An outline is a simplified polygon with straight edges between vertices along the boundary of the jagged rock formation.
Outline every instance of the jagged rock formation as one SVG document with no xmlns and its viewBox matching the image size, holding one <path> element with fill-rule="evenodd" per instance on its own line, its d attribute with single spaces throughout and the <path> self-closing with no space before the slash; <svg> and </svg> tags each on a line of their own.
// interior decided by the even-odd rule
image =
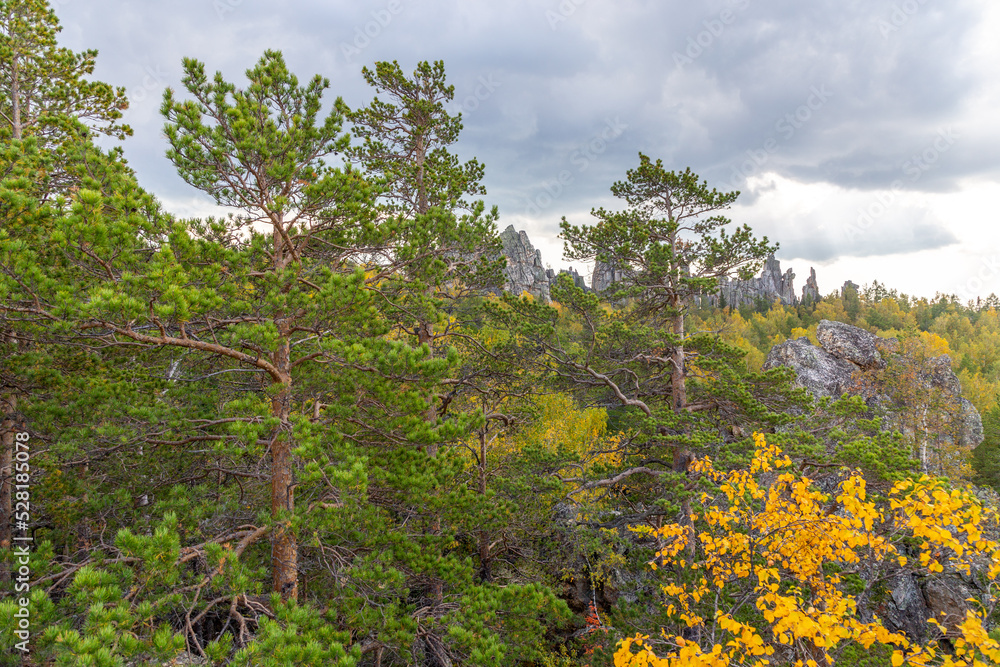
<svg viewBox="0 0 1000 667">
<path fill-rule="evenodd" d="M 749 280 L 730 279 L 724 278 L 720 279 L 719 298 L 724 305 L 734 308 L 738 308 L 745 305 L 754 306 L 761 304 L 769 305 L 777 301 L 784 305 L 796 305 L 807 301 L 814 303 L 820 299 L 820 295 L 814 268 L 810 268 L 810 276 L 803 290 L 801 299 L 796 295 L 794 285 L 795 274 L 790 268 L 782 273 L 780 262 L 772 254 L 766 260 L 760 276 Z M 718 297 L 710 297 L 709 302 L 715 304 L 721 303 Z"/>
<path fill-rule="evenodd" d="M 578 287 L 600 293 L 625 277 L 626 269 L 603 262 L 596 262 L 589 287 L 581 275 L 572 268 L 557 272 L 545 268 L 540 250 L 535 249 L 525 231 L 518 232 L 511 224 L 499 235 L 507 261 L 505 290 L 517 295 L 527 291 L 542 300 L 550 299 L 550 286 L 559 273 L 569 273 Z M 716 305 L 723 303 L 727 306 L 735 308 L 745 305 L 755 306 L 760 303 L 770 304 L 777 300 L 786 305 L 797 305 L 801 300 L 795 295 L 794 282 L 795 275 L 791 269 L 782 272 L 780 262 L 772 255 L 767 258 L 760 277 L 749 280 L 720 279 L 720 294 L 706 297 L 707 302 Z M 802 301 L 808 300 L 814 303 L 820 299 L 815 270 L 811 268 L 810 277 L 802 291 Z"/>
<path fill-rule="evenodd" d="M 625 271 L 612 264 L 596 261 L 591 286 L 594 292 L 599 293 L 603 292 L 615 283 L 621 281 L 625 275 Z"/>
<path fill-rule="evenodd" d="M 860 291 L 860 286 L 857 285 L 850 280 L 846 280 L 840 291 L 840 296 L 844 297 L 850 289 L 856 294 Z"/>
<path fill-rule="evenodd" d="M 810 270 L 810 275 L 802 291 L 801 303 L 816 303 L 821 298 L 816 277 L 815 269 L 811 267 Z"/>
<path fill-rule="evenodd" d="M 549 278 L 550 285 L 554 282 L 557 277 L 562 274 L 568 274 L 572 279 L 575 286 L 589 292 L 590 288 L 586 285 L 586 281 L 584 277 L 576 271 L 573 267 L 569 267 L 569 269 L 562 269 L 557 273 L 550 269 L 546 273 Z"/>
<path fill-rule="evenodd" d="M 769 304 L 776 300 L 785 305 L 794 305 L 798 302 L 793 287 L 794 273 L 790 268 L 782 274 L 780 263 L 772 254 L 766 260 L 760 277 L 748 280 L 732 280 L 724 278 L 720 280 L 720 289 L 719 293 L 726 305 L 736 308 L 743 305 L 753 305 L 762 299 Z"/>
<path fill-rule="evenodd" d="M 534 248 L 524 230 L 517 232 L 511 224 L 499 236 L 507 262 L 505 270 L 506 283 L 505 290 L 516 295 L 526 292 L 545 302 L 550 299 L 550 289 L 557 276 L 564 273 L 569 274 L 573 280 L 574 285 L 585 290 L 589 290 L 585 278 L 572 267 L 557 272 L 544 267 L 541 256 L 541 251 Z"/>
<path fill-rule="evenodd" d="M 817 326 L 817 338 L 822 346 L 816 347 L 805 337 L 787 341 L 773 347 L 764 364 L 765 369 L 781 366 L 791 367 L 796 373 L 798 385 L 805 388 L 818 398 L 826 397 L 837 398 L 845 394 L 863 395 L 875 414 L 883 417 L 886 428 L 898 428 L 906 432 L 913 429 L 911 425 L 900 423 L 897 406 L 892 405 L 890 397 L 878 388 L 860 382 L 862 372 L 884 368 L 895 354 L 895 339 L 880 339 L 867 331 L 847 324 L 824 320 Z M 927 361 L 914 380 L 927 388 L 940 390 L 945 404 L 955 406 L 954 412 L 945 419 L 949 426 L 940 438 L 950 440 L 954 432 L 960 445 L 966 447 L 976 447 L 983 439 L 983 429 L 980 415 L 973 405 L 961 395 L 961 384 L 951 367 L 949 355 L 942 355 Z"/>
<path fill-rule="evenodd" d="M 507 262 L 505 270 L 506 282 L 506 291 L 518 295 L 524 292 L 528 292 L 543 300 L 549 300 L 549 285 L 551 279 L 542 262 L 540 250 L 536 250 L 531 243 L 525 231 L 517 232 L 511 224 L 499 236 Z"/>
</svg>

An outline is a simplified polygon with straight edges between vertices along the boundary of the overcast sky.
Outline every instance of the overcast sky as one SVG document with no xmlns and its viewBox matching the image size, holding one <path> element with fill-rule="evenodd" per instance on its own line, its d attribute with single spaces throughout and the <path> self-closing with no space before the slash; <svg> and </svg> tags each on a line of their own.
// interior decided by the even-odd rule
<svg viewBox="0 0 1000 667">
<path fill-rule="evenodd" d="M 180 81 L 182 57 L 194 57 L 238 84 L 266 49 L 280 49 L 301 81 L 318 73 L 330 79 L 329 102 L 339 95 L 354 108 L 373 98 L 360 69 L 379 60 L 397 60 L 407 72 L 421 60 L 443 60 L 466 126 L 456 149 L 463 158 L 476 156 L 486 167 L 487 203 L 500 206 L 501 225 L 526 230 L 548 265 L 565 267 L 557 228 L 561 216 L 585 225 L 594 206 L 619 207 L 608 188 L 638 162 L 639 150 L 675 170 L 690 167 L 715 187 L 743 191 L 729 217 L 780 243 L 778 258 L 796 273 L 799 290 L 813 265 L 824 295 L 850 279 L 861 285 L 876 280 L 911 294 L 957 293 L 964 298 L 1000 292 L 1000 75 L 1000 4 L 981 0 L 727 0 L 692 2 L 641 0 L 433 1 L 261 0 L 54 0 L 65 47 L 100 50 L 95 78 L 126 87 L 132 102 L 125 119 L 136 131 L 123 147 L 142 184 L 180 216 L 210 212 L 210 201 L 179 178 L 167 158 L 158 109 L 165 86 L 185 97 Z"/>
</svg>

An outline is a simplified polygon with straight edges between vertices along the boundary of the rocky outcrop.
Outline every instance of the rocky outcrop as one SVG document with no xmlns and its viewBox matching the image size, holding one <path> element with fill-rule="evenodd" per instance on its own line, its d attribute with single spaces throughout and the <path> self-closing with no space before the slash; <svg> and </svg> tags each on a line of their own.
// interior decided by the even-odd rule
<svg viewBox="0 0 1000 667">
<path fill-rule="evenodd" d="M 805 336 L 773 346 L 764 364 L 765 369 L 785 366 L 794 369 L 797 377 L 796 384 L 808 390 L 817 398 L 837 398 L 848 392 L 851 387 L 853 373 L 859 368 L 847 360 L 836 357 L 821 347 L 816 347 Z"/>
<path fill-rule="evenodd" d="M 573 279 L 574 286 L 589 291 L 590 288 L 587 286 L 585 278 L 572 267 L 568 269 L 563 269 L 556 273 L 549 269 L 549 276 L 550 284 L 561 274 L 567 274 Z"/>
<path fill-rule="evenodd" d="M 921 642 L 926 638 L 929 625 L 926 620 L 933 617 L 948 631 L 954 630 L 965 620 L 967 611 L 974 607 L 969 601 L 982 597 L 987 591 L 980 590 L 971 580 L 967 582 L 957 573 L 946 573 L 919 580 L 915 574 L 907 571 L 900 571 L 888 580 L 886 585 L 889 595 L 875 607 L 875 611 L 889 630 L 895 632 L 905 632 L 909 639 Z"/>
<path fill-rule="evenodd" d="M 833 356 L 850 362 L 862 368 L 885 368 L 885 363 L 878 350 L 878 346 L 881 339 L 873 334 L 861 328 L 839 322 L 824 320 L 818 325 L 816 335 L 824 350 Z"/>
<path fill-rule="evenodd" d="M 849 280 L 846 280 L 840 291 L 840 296 L 842 297 L 846 296 L 848 292 L 852 291 L 856 294 L 860 292 L 861 287 Z"/>
<path fill-rule="evenodd" d="M 900 423 L 899 409 L 876 383 L 859 381 L 862 373 L 882 369 L 895 358 L 896 339 L 882 339 L 861 328 L 838 322 L 824 320 L 817 326 L 817 338 L 821 346 L 815 346 L 805 337 L 784 342 L 771 348 L 764 365 L 765 370 L 785 365 L 795 371 L 797 385 L 805 388 L 817 398 L 838 398 L 846 393 L 863 394 L 874 413 L 882 416 L 886 427 L 912 432 L 914 426 Z M 926 361 L 912 381 L 941 392 L 941 405 L 950 406 L 940 422 L 946 425 L 938 436 L 942 442 L 957 439 L 962 447 L 973 448 L 983 441 L 983 429 L 980 415 L 973 405 L 961 396 L 961 383 L 953 371 L 947 354 Z"/>
<path fill-rule="evenodd" d="M 858 327 L 824 320 L 817 327 L 818 347 L 804 337 L 774 346 L 767 357 L 764 368 L 791 367 L 796 373 L 796 383 L 818 397 L 837 398 L 845 394 L 864 394 L 872 415 L 883 416 L 883 428 L 914 433 L 914 423 L 904 423 L 909 406 L 889 396 L 890 390 L 879 371 L 887 368 L 891 375 L 894 363 L 913 364 L 913 359 L 903 357 L 896 339 L 882 339 Z M 922 641 L 928 636 L 927 618 L 937 618 L 945 628 L 954 629 L 971 607 L 968 599 L 983 596 L 987 591 L 977 589 L 975 576 L 970 577 L 951 570 L 931 577 L 920 577 L 906 570 L 899 570 L 885 578 L 884 594 L 866 598 L 858 613 L 867 619 L 876 614 L 890 631 L 905 633 L 911 640 Z M 915 383 L 921 388 L 916 395 L 937 391 L 942 398 L 935 409 L 941 411 L 933 436 L 939 445 L 957 440 L 970 450 L 984 440 L 981 419 L 974 406 L 961 396 L 961 384 L 951 367 L 950 358 L 945 354 L 925 362 L 910 372 L 908 382 Z M 830 495 L 840 480 L 835 474 L 832 479 L 815 481 L 821 490 Z"/>
<path fill-rule="evenodd" d="M 930 617 L 924 595 L 917 582 L 915 575 L 909 572 L 900 572 L 888 582 L 886 588 L 891 592 L 875 610 L 890 632 L 904 632 L 911 640 L 923 642 L 927 628 L 926 619 Z"/>
<path fill-rule="evenodd" d="M 815 269 L 811 267 L 810 270 L 810 275 L 802 291 L 801 303 L 816 303 L 821 299 L 817 281 Z"/>
<path fill-rule="evenodd" d="M 535 249 L 525 231 L 517 231 L 511 224 L 499 235 L 507 262 L 505 271 L 506 291 L 516 294 L 527 292 L 543 300 L 549 300 L 551 284 L 560 273 L 569 273 L 578 287 L 591 290 L 600 294 L 626 277 L 626 268 L 599 261 L 595 264 L 589 287 L 584 277 L 572 268 L 556 272 L 544 266 L 540 250 Z M 785 305 L 797 305 L 800 301 L 795 292 L 794 283 L 795 275 L 791 269 L 782 272 L 780 262 L 772 255 L 766 259 L 761 275 L 757 278 L 745 280 L 720 279 L 719 294 L 703 297 L 702 303 L 717 305 L 722 304 L 735 308 L 746 305 L 772 304 L 776 300 Z M 802 292 L 802 299 L 814 303 L 820 299 L 815 270 L 811 269 L 809 279 Z"/>
<path fill-rule="evenodd" d="M 546 269 L 541 259 L 541 251 L 534 248 L 525 230 L 518 232 L 511 224 L 499 236 L 507 263 L 505 270 L 505 291 L 518 295 L 526 292 L 543 301 L 549 301 L 551 286 L 559 275 L 566 273 L 571 277 L 575 286 L 590 291 L 585 278 L 572 267 L 557 272 L 551 269 Z"/>
<path fill-rule="evenodd" d="M 594 270 L 592 277 L 591 287 L 593 291 L 599 294 L 603 292 L 624 278 L 625 272 L 613 264 L 597 261 Z"/>
<path fill-rule="evenodd" d="M 929 614 L 928 618 L 936 618 L 944 626 L 950 630 L 954 629 L 965 620 L 967 611 L 971 608 L 968 600 L 973 597 L 970 589 L 956 576 L 950 576 L 946 575 L 930 579 L 924 584 L 923 591 Z"/>
<path fill-rule="evenodd" d="M 964 398 L 960 398 L 960 426 L 959 430 L 960 434 L 960 438 L 959 445 L 965 448 L 973 449 L 983 442 L 985 438 L 984 430 L 981 415 L 971 402 Z"/>
<path fill-rule="evenodd" d="M 924 380 L 934 387 L 938 388 L 951 395 L 960 396 L 962 387 L 960 381 L 952 369 L 949 355 L 945 354 L 931 359 L 926 363 L 926 368 L 922 375 Z"/>
<path fill-rule="evenodd" d="M 784 305 L 798 305 L 800 301 L 795 292 L 794 283 L 795 275 L 791 269 L 782 272 L 780 262 L 772 254 L 766 260 L 760 276 L 749 280 L 730 279 L 724 278 L 720 279 L 719 298 L 709 298 L 710 303 L 721 303 L 734 309 L 745 305 L 756 306 L 760 304 L 771 304 L 777 301 Z M 803 301 L 808 296 L 814 304 L 820 297 L 814 269 L 810 269 L 810 280 L 803 290 Z"/>
<path fill-rule="evenodd" d="M 536 250 L 531 243 L 525 231 L 517 232 L 511 224 L 499 236 L 507 262 L 505 270 L 506 283 L 505 290 L 516 295 L 528 292 L 543 300 L 549 300 L 549 290 L 550 278 L 542 262 L 540 250 Z"/>
</svg>

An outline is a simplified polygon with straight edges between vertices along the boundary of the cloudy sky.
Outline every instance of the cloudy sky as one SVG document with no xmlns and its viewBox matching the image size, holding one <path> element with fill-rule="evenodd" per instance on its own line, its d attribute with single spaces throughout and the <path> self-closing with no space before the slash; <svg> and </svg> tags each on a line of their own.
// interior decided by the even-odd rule
<svg viewBox="0 0 1000 667">
<path fill-rule="evenodd" d="M 352 108 L 366 104 L 373 95 L 361 76 L 362 65 L 396 59 L 409 72 L 419 60 L 443 60 L 465 125 L 457 150 L 486 164 L 487 202 L 500 206 L 501 224 L 527 230 L 546 263 L 564 268 L 557 226 L 561 217 L 588 224 L 593 206 L 619 207 L 608 188 L 646 153 L 672 169 L 692 168 L 715 187 L 743 191 L 730 217 L 779 243 L 783 268 L 793 267 L 800 288 L 811 266 L 817 269 L 821 293 L 831 292 L 849 278 L 860 284 L 877 280 L 911 294 L 957 293 L 965 299 L 1000 291 L 1000 39 L 1000 4 L 984 0 L 709 0 L 690 2 L 643 0 L 463 0 L 290 0 L 280 3 L 253 0 L 54 0 L 65 47 L 100 50 L 96 78 L 126 87 L 132 103 L 126 118 L 136 132 L 123 146 L 142 183 L 179 216 L 211 212 L 211 202 L 179 178 L 166 158 L 158 109 L 165 86 L 182 93 L 181 58 L 194 57 L 238 83 L 266 49 L 279 48 L 301 80 L 318 73 L 330 79 L 329 101 L 340 95 Z"/>
</svg>

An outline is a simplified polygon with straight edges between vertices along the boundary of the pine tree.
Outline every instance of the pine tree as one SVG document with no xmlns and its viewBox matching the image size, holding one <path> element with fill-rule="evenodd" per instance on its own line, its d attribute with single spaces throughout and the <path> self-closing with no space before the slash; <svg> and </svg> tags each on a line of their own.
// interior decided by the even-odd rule
<svg viewBox="0 0 1000 667">
<path fill-rule="evenodd" d="M 37 148 L 75 141 L 90 129 L 121 138 L 132 132 L 127 126 L 116 124 L 127 104 L 123 89 L 82 79 L 93 72 L 97 51 L 90 50 L 79 54 L 57 46 L 56 35 L 62 28 L 46 0 L 6 0 L 0 3 L 0 139 L 14 142 L 3 157 L 3 176 L 12 187 L 6 188 L 5 217 L 30 216 L 20 208 L 30 201 L 43 202 L 73 185 L 75 181 L 64 173 L 64 155 L 52 154 L 44 158 Z M 0 546 L 9 543 L 10 490 L 9 475 L 15 426 L 19 423 L 18 402 L 24 394 L 25 381 L 8 374 L 0 391 L 0 487 Z M 24 351 L 28 342 L 9 326 L 0 326 L 0 338 L 10 351 Z M 16 179 L 29 179 L 35 186 L 27 188 Z M 33 142 L 22 146 L 19 142 L 29 138 Z"/>
<path fill-rule="evenodd" d="M 685 470 L 693 449 L 701 449 L 718 437 L 718 422 L 731 423 L 741 415 L 775 423 L 784 398 L 768 398 L 762 387 L 779 387 L 783 380 L 773 373 L 744 375 L 738 368 L 742 353 L 713 336 L 686 331 L 686 315 L 699 295 L 716 293 L 721 276 L 749 277 L 775 248 L 764 238 L 758 241 L 746 225 L 727 232 L 730 220 L 719 214 L 735 201 L 739 192 L 724 193 L 711 189 L 690 170 L 672 172 L 640 153 L 640 164 L 610 189 L 628 205 L 617 213 L 600 208 L 591 213 L 599 220 L 594 226 L 574 226 L 564 219 L 561 225 L 567 259 L 596 260 L 622 267 L 623 278 L 604 295 L 628 307 L 606 314 L 595 295 L 588 295 L 563 280 L 552 295 L 585 321 L 585 347 L 553 347 L 555 360 L 575 384 L 604 388 L 610 401 L 644 414 L 646 440 L 673 443 L 669 468 L 679 474 Z M 650 451 L 624 479 L 635 472 L 660 475 L 649 463 L 664 461 Z M 697 390 L 692 394 L 691 378 L 697 379 Z"/>
<path fill-rule="evenodd" d="M 420 62 L 409 78 L 396 61 L 375 63 L 374 69 L 363 68 L 364 79 L 386 100 L 376 97 L 368 106 L 354 111 L 344 108 L 354 135 L 363 141 L 347 152 L 376 186 L 380 210 L 380 226 L 387 245 L 380 250 L 379 275 L 385 281 L 379 286 L 398 310 L 402 330 L 433 349 L 448 332 L 435 332 L 435 326 L 446 310 L 444 304 L 470 293 L 498 286 L 500 248 L 496 230 L 497 208 L 486 213 L 483 201 L 469 199 L 487 193 L 481 183 L 485 167 L 474 158 L 462 164 L 451 149 L 462 129 L 461 116 L 449 114 L 444 104 L 454 98 L 454 87 L 447 84 L 443 62 Z"/>
<path fill-rule="evenodd" d="M 674 338 L 670 357 L 671 403 L 675 411 L 687 410 L 685 351 L 685 314 L 696 295 L 717 292 L 719 278 L 735 275 L 748 279 L 777 247 L 768 245 L 767 238 L 756 240 L 746 224 L 730 234 L 725 230 L 731 221 L 717 212 L 727 209 L 738 198 L 739 192 L 722 193 L 709 187 L 689 169 L 682 172 L 665 171 L 661 160 L 654 162 L 640 152 L 640 166 L 628 171 L 626 180 L 617 182 L 611 188 L 612 193 L 629 204 L 625 211 L 611 212 L 601 208 L 591 212 L 600 221 L 593 227 L 576 227 L 564 220 L 561 226 L 568 259 L 601 261 L 627 267 L 625 280 L 617 286 L 617 295 L 636 300 L 637 311 L 645 316 L 662 318 L 670 324 Z"/>
<path fill-rule="evenodd" d="M 128 105 L 124 89 L 84 79 L 94 71 L 97 50 L 87 50 L 79 54 L 57 45 L 57 36 L 61 29 L 58 19 L 47 0 L 4 0 L 0 5 L 0 116 L 4 133 L 17 141 L 32 135 L 49 145 L 55 145 L 77 134 L 78 128 L 74 121 L 82 122 L 88 130 L 120 138 L 131 135 L 131 128 L 118 122 Z"/>
<path fill-rule="evenodd" d="M 307 334 L 321 340 L 330 327 L 323 322 L 337 309 L 329 299 L 337 299 L 345 283 L 327 269 L 303 262 L 303 254 L 318 247 L 335 266 L 350 259 L 342 249 L 356 247 L 356 230 L 364 230 L 365 183 L 354 173 L 331 167 L 324 161 L 346 149 L 348 138 L 340 133 L 342 118 L 336 110 L 320 119 L 321 97 L 330 82 L 316 75 L 305 87 L 288 70 L 280 53 L 269 50 L 248 74 L 249 87 L 240 90 L 217 74 L 210 82 L 201 63 L 186 58 L 184 84 L 193 101 L 177 102 L 171 90 L 165 91 L 162 111 L 168 122 L 164 130 L 172 147 L 168 154 L 185 180 L 214 197 L 217 203 L 243 211 L 230 233 L 251 232 L 257 223 L 271 228 L 264 245 L 258 244 L 242 272 L 266 296 L 263 310 L 224 323 L 239 329 L 249 325 L 260 342 L 244 352 L 243 345 L 191 342 L 182 313 L 173 311 L 179 335 L 169 335 L 156 317 L 161 336 L 130 333 L 134 339 L 156 345 L 176 345 L 229 357 L 263 370 L 270 384 L 271 415 L 277 422 L 271 437 L 271 513 L 277 524 L 272 535 L 272 566 L 275 590 L 288 600 L 297 598 L 297 545 L 293 528 L 287 523 L 294 512 L 294 463 L 291 421 L 293 402 L 293 367 L 320 353 L 292 353 L 295 339 Z M 206 318 L 205 327 L 217 340 L 217 324 Z"/>
<path fill-rule="evenodd" d="M 485 169 L 475 158 L 462 164 L 450 150 L 462 128 L 460 116 L 451 116 L 443 106 L 454 97 L 454 87 L 447 84 L 443 62 L 420 62 L 409 78 L 396 61 L 375 63 L 374 69 L 364 68 L 362 74 L 378 95 L 366 108 L 344 111 L 361 143 L 348 152 L 378 187 L 382 230 L 386 241 L 377 270 L 381 280 L 377 287 L 394 309 L 399 328 L 434 355 L 446 351 L 451 327 L 436 332 L 436 327 L 451 309 L 444 304 L 496 283 L 498 246 L 496 230 L 497 208 L 485 215 L 482 200 L 471 202 L 466 198 L 486 193 L 480 183 Z M 443 414 L 432 397 L 425 418 L 431 424 L 438 422 Z M 440 603 L 443 593 L 442 582 L 431 583 L 431 597 Z M 429 442 L 425 448 L 429 456 L 436 457 L 441 443 Z M 430 529 L 436 532 L 442 528 L 436 519 Z"/>
</svg>

